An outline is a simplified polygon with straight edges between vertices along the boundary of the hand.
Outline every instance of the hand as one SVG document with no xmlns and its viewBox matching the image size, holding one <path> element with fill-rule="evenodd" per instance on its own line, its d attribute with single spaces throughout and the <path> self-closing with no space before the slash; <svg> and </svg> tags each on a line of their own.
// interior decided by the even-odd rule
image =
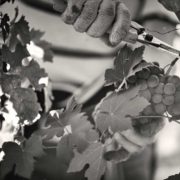
<svg viewBox="0 0 180 180">
<path fill-rule="evenodd" d="M 62 16 L 63 21 L 68 24 L 72 24 L 77 32 L 85 32 L 90 36 L 99 38 L 103 38 L 108 31 L 109 33 L 108 38 L 110 42 L 112 45 L 116 45 L 126 38 L 130 28 L 130 14 L 128 9 L 125 5 L 124 3 L 120 2 L 120 0 L 68 0 L 68 4 Z"/>
</svg>

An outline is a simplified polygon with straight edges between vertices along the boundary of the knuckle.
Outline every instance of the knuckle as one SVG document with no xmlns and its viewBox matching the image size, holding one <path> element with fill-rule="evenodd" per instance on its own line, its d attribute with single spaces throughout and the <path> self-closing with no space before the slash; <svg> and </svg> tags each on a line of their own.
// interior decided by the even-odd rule
<svg viewBox="0 0 180 180">
<path fill-rule="evenodd" d="M 92 20 L 95 16 L 96 18 L 96 14 L 93 8 L 89 8 L 83 12 L 83 17 L 82 15 L 83 20 L 87 21 L 90 20 Z"/>
<path fill-rule="evenodd" d="M 104 16 L 113 17 L 115 16 L 115 8 L 112 6 L 107 7 L 102 9 L 100 9 L 99 14 L 100 16 Z"/>
</svg>

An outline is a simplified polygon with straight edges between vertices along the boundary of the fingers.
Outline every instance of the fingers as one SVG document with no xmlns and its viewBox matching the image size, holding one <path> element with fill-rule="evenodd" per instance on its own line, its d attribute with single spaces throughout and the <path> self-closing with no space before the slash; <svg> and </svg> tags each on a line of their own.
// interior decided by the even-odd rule
<svg viewBox="0 0 180 180">
<path fill-rule="evenodd" d="M 65 23 L 70 24 L 74 24 L 74 23 L 80 14 L 84 4 L 87 1 L 85 0 L 68 0 L 68 4 L 66 9 L 62 15 L 62 19 Z"/>
<path fill-rule="evenodd" d="M 115 17 L 116 9 L 116 2 L 113 0 L 103 0 L 100 6 L 97 18 L 96 19 L 90 27 L 87 32 L 88 35 L 95 37 L 99 37 L 105 34 L 112 24 Z"/>
<path fill-rule="evenodd" d="M 130 28 L 131 19 L 130 18 L 130 14 L 126 6 L 118 0 L 68 0 L 68 4 L 66 9 L 62 15 L 62 18 L 65 23 L 69 24 L 73 24 L 76 31 L 81 32 L 87 32 L 87 34 L 93 37 L 101 37 L 106 34 L 110 29 L 111 31 L 109 37 L 110 44 L 114 46 L 115 45 L 119 44 L 122 40 L 127 39 L 133 42 L 136 37 L 134 36 L 128 36 L 128 38 L 125 37 L 129 34 L 128 33 Z"/>
<path fill-rule="evenodd" d="M 102 0 L 88 0 L 84 5 L 84 7 L 80 15 L 77 19 L 75 23 L 74 24 L 74 28 L 77 30 L 75 31 L 81 32 L 85 32 L 88 28 L 93 22 L 96 18 L 98 13 L 99 6 Z"/>
<path fill-rule="evenodd" d="M 117 13 L 115 22 L 112 28 L 112 31 L 111 31 L 109 39 L 112 45 L 116 45 L 122 41 L 123 40 L 124 40 L 129 31 L 130 27 L 131 20 L 129 11 L 127 7 L 126 7 L 124 3 L 119 2 L 117 6 Z"/>
</svg>

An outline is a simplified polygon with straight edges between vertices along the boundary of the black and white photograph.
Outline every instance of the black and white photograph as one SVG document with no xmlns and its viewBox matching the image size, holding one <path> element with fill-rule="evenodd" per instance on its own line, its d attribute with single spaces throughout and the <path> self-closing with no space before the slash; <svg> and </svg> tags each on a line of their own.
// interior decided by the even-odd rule
<svg viewBox="0 0 180 180">
<path fill-rule="evenodd" d="M 0 0 L 0 180 L 180 180 L 180 0 Z"/>
</svg>

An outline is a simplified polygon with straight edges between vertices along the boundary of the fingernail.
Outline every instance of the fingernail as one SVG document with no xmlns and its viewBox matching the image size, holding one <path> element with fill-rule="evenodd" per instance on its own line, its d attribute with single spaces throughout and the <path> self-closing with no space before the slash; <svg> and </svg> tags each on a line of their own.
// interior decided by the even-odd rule
<svg viewBox="0 0 180 180">
<path fill-rule="evenodd" d="M 110 37 L 110 41 L 113 46 L 114 44 L 114 46 L 119 44 L 122 40 L 122 39 L 119 33 L 113 33 Z"/>
</svg>

